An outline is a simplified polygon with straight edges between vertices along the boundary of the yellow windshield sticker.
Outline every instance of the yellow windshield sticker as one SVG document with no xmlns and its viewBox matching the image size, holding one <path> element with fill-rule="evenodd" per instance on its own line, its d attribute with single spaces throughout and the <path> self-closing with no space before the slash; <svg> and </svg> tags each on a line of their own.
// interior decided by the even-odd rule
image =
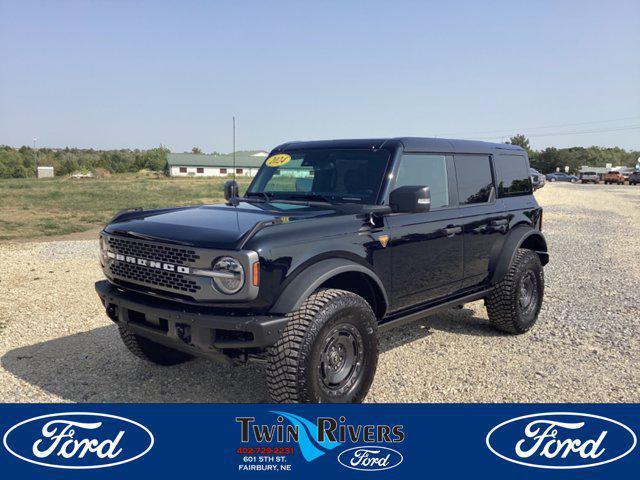
<svg viewBox="0 0 640 480">
<path fill-rule="evenodd" d="M 266 160 L 266 165 L 270 167 L 278 167 L 283 165 L 289 162 L 291 159 L 290 155 L 286 154 L 277 154 L 270 157 Z"/>
</svg>

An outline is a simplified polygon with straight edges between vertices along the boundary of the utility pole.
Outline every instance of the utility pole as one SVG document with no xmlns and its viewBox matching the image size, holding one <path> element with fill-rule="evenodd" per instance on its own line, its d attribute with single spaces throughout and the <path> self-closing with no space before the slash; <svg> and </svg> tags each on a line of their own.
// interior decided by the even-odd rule
<svg viewBox="0 0 640 480">
<path fill-rule="evenodd" d="M 36 143 L 37 139 L 35 136 L 33 139 L 34 159 L 34 167 L 35 177 L 38 178 L 38 169 L 37 156 Z"/>
<path fill-rule="evenodd" d="M 232 151 L 233 159 L 233 179 L 236 180 L 236 164 L 235 149 L 236 151 L 235 142 L 235 134 L 236 136 L 235 129 L 235 116 L 232 117 L 233 129 L 233 153 Z"/>
</svg>

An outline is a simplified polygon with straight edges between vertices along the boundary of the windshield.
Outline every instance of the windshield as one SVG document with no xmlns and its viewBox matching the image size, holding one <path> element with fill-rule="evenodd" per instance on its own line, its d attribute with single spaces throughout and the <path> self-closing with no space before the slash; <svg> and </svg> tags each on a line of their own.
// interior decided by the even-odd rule
<svg viewBox="0 0 640 480">
<path fill-rule="evenodd" d="M 387 167 L 389 152 L 381 150 L 325 149 L 327 150 L 302 150 L 272 155 L 266 160 L 247 191 L 247 196 L 258 195 L 276 199 L 300 199 L 351 203 L 374 204 L 377 199 Z"/>
</svg>

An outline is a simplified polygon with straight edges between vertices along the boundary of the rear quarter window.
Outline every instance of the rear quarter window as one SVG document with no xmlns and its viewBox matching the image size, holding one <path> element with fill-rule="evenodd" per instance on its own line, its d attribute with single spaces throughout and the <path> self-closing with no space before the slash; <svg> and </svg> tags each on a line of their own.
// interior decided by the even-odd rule
<svg viewBox="0 0 640 480">
<path fill-rule="evenodd" d="M 496 155 L 494 160 L 498 176 L 498 196 L 505 197 L 530 194 L 532 191 L 532 187 L 527 158 L 523 155 Z"/>
</svg>

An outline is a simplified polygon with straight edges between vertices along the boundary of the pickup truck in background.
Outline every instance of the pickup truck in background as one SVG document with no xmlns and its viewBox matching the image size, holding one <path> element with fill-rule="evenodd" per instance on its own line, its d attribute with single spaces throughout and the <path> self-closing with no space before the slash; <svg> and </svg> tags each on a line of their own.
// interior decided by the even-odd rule
<svg viewBox="0 0 640 480">
<path fill-rule="evenodd" d="M 597 173 L 592 171 L 588 171 L 590 172 L 584 172 L 580 173 L 580 182 L 584 184 L 587 183 L 591 183 L 598 184 L 599 182 L 599 177 Z"/>
<path fill-rule="evenodd" d="M 604 183 L 607 184 L 614 184 L 623 185 L 625 181 L 624 177 L 620 172 L 616 171 L 610 171 L 612 172 L 605 173 L 603 177 Z"/>
</svg>

